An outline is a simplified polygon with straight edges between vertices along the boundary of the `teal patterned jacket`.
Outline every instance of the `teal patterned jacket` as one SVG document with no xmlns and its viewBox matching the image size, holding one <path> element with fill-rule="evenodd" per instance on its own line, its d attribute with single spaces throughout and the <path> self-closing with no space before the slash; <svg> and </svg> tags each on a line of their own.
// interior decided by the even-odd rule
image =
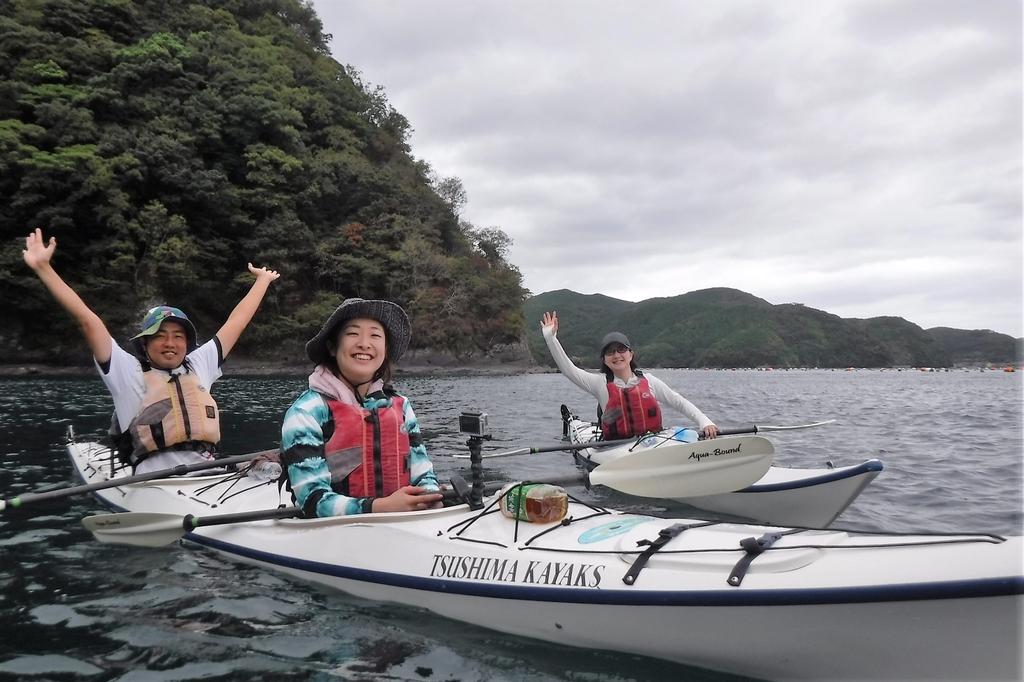
<svg viewBox="0 0 1024 682">
<path fill-rule="evenodd" d="M 329 433 L 333 431 L 333 420 L 325 396 L 310 388 L 299 396 L 287 410 L 282 426 L 281 450 L 289 481 L 298 506 L 308 511 L 307 503 L 312 501 L 317 517 L 348 515 L 369 512 L 373 498 L 348 497 L 335 492 L 331 487 L 331 474 L 324 456 L 325 430 Z M 418 437 L 420 430 L 418 421 L 408 399 L 404 399 L 404 431 L 410 435 L 409 467 L 411 484 L 436 491 L 440 488 L 425 447 Z M 392 400 L 377 393 L 366 398 L 361 404 L 369 409 L 390 405 Z"/>
</svg>

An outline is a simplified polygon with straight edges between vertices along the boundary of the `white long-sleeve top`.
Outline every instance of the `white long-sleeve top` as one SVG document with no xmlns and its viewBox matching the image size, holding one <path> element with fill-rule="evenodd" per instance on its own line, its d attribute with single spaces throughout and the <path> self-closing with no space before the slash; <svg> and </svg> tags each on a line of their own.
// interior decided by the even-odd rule
<svg viewBox="0 0 1024 682">
<path fill-rule="evenodd" d="M 565 352 L 551 327 L 544 327 L 542 331 L 546 344 L 560 372 L 574 384 L 597 399 L 603 413 L 606 409 L 609 398 L 606 378 L 603 373 L 589 372 L 574 365 Z M 699 430 L 714 423 L 693 404 L 656 377 L 645 371 L 642 376 L 647 379 L 653 395 L 661 406 L 668 405 L 697 424 Z M 634 374 L 626 382 L 616 376 L 612 383 L 622 388 L 632 387 L 640 381 L 640 377 Z"/>
</svg>

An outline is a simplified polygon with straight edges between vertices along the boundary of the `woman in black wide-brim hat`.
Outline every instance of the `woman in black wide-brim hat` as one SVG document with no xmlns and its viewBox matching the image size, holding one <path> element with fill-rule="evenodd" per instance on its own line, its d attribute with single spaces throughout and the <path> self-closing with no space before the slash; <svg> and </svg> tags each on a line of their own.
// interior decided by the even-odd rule
<svg viewBox="0 0 1024 682">
<path fill-rule="evenodd" d="M 390 511 L 410 511 L 442 506 L 440 489 L 420 434 L 418 423 L 409 401 L 388 386 L 394 365 L 409 346 L 411 331 L 409 319 L 402 307 L 389 301 L 348 298 L 334 311 L 317 334 L 306 343 L 306 353 L 315 366 L 309 377 L 309 389 L 297 398 L 286 412 L 282 428 L 281 455 L 296 502 L 307 516 L 331 516 Z"/>
<path fill-rule="evenodd" d="M 549 350 L 560 372 L 575 384 L 598 399 L 602 437 L 607 440 L 639 436 L 649 432 L 657 432 L 663 429 L 661 403 L 672 407 L 696 423 L 703 438 L 715 438 L 718 434 L 718 428 L 703 412 L 659 379 L 638 369 L 633 349 L 626 335 L 616 331 L 606 334 L 601 343 L 602 375 L 577 368 L 568 357 L 557 339 L 558 321 L 556 312 L 545 312 L 541 324 L 541 329 Z"/>
</svg>

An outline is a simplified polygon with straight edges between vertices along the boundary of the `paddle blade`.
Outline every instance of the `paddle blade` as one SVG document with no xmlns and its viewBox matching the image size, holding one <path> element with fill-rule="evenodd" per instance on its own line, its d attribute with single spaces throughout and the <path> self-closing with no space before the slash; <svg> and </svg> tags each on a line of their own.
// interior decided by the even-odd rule
<svg viewBox="0 0 1024 682">
<path fill-rule="evenodd" d="M 184 518 L 180 515 L 163 513 L 133 512 L 125 513 L 92 515 L 82 519 L 82 525 L 93 534 L 96 539 L 103 543 L 155 547 L 168 545 L 181 538 L 186 532 L 183 525 Z"/>
<path fill-rule="evenodd" d="M 606 486 L 630 494 L 647 497 L 670 498 L 704 496 L 734 491 L 748 486 L 763 477 L 772 464 L 774 448 L 769 440 L 757 436 L 736 438 L 722 438 L 638 451 L 596 467 L 590 474 L 590 483 Z"/>
</svg>

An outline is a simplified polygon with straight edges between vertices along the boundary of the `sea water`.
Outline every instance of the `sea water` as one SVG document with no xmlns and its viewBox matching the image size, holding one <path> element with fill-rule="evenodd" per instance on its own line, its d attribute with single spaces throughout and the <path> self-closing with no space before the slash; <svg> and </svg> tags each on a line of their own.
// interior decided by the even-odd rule
<svg viewBox="0 0 1024 682">
<path fill-rule="evenodd" d="M 64 508 L 31 510 L 17 517 L 0 516 L 0 679 L 53 680 L 581 680 L 603 682 L 626 680 L 733 680 L 742 678 L 630 655 L 575 649 L 501 634 L 438 617 L 413 607 L 360 600 L 181 545 L 157 549 L 101 545 L 80 527 L 80 518 L 103 510 L 90 497 L 80 497 Z M 752 371 L 652 370 L 708 414 L 721 427 L 800 424 L 835 418 L 834 425 L 765 434 L 776 445 L 778 464 L 802 467 L 842 466 L 876 456 L 886 468 L 833 525 L 861 530 L 1022 533 L 1022 374 L 998 371 L 828 370 Z M 555 373 L 516 376 L 398 377 L 397 387 L 411 399 L 440 479 L 469 474 L 467 460 L 450 457 L 467 452 L 466 439 L 458 430 L 458 416 L 464 409 L 487 412 L 493 434 L 484 451 L 551 445 L 561 437 L 560 404 L 587 418 L 595 415 L 594 401 Z M 61 443 L 71 425 L 81 439 L 97 439 L 108 424 L 112 405 L 99 379 L 0 379 L 0 496 L 7 498 L 47 486 L 71 485 L 70 468 Z M 305 387 L 305 377 L 231 378 L 229 373 L 213 389 L 223 413 L 224 452 L 239 453 L 277 446 L 282 412 Z M 578 471 L 568 454 L 556 452 L 485 460 L 488 481 L 559 478 Z M 587 490 L 581 485 L 566 490 L 598 504 L 658 514 L 694 515 L 692 508 L 660 506 L 602 488 Z"/>
</svg>

